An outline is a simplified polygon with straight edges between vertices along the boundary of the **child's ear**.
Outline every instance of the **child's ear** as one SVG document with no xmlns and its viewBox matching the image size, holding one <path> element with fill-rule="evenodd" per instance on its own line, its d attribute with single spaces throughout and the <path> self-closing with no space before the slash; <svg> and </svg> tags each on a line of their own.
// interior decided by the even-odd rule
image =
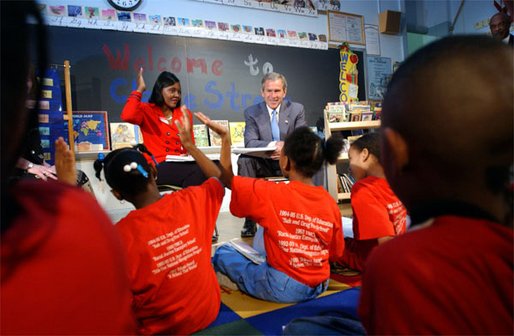
<svg viewBox="0 0 514 336">
<path fill-rule="evenodd" d="M 358 154 L 360 155 L 363 162 L 364 162 L 369 159 L 370 155 L 369 149 L 365 148 Z"/>
<path fill-rule="evenodd" d="M 386 128 L 382 130 L 383 134 L 384 147 L 388 147 L 387 148 L 388 155 L 383 155 L 383 161 L 388 161 L 381 163 L 385 166 L 389 167 L 398 174 L 408 165 L 409 160 L 408 145 L 402 135 L 395 130 L 391 128 Z"/>
</svg>

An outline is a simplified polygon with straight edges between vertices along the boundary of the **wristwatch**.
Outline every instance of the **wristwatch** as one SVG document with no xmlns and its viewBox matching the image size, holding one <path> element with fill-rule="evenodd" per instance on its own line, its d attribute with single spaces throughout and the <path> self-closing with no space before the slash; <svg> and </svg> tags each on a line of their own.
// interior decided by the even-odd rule
<svg viewBox="0 0 514 336">
<path fill-rule="evenodd" d="M 31 162 L 29 162 L 26 168 L 26 171 L 31 170 L 29 169 L 33 168 L 34 164 Z"/>
</svg>

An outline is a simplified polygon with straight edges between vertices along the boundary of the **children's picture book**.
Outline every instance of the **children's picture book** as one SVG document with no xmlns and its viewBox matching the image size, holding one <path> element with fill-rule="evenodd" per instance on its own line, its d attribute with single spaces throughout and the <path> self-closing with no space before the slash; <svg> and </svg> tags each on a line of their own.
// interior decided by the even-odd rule
<svg viewBox="0 0 514 336">
<path fill-rule="evenodd" d="M 73 111 L 73 134 L 76 150 L 79 152 L 110 150 L 108 123 L 108 115 L 106 111 Z"/>
<path fill-rule="evenodd" d="M 137 144 L 143 143 L 143 138 L 139 126 L 135 125 L 125 122 L 110 122 L 111 138 L 112 151 L 120 148 L 131 147 Z"/>
<path fill-rule="evenodd" d="M 207 126 L 203 124 L 196 124 L 194 125 L 193 126 L 193 130 L 195 141 L 196 146 L 199 147 L 209 147 L 209 137 L 208 133 Z"/>
<path fill-rule="evenodd" d="M 219 135 L 209 129 L 209 134 L 210 146 L 221 146 L 221 139 Z M 229 121 L 227 120 L 212 120 L 227 128 L 228 130 L 229 126 Z"/>
<path fill-rule="evenodd" d="M 232 146 L 237 147 L 244 147 L 244 138 L 245 122 L 230 122 L 229 124 L 231 140 Z"/>
<path fill-rule="evenodd" d="M 344 104 L 345 103 L 337 102 L 328 102 L 325 108 L 326 117 L 329 123 L 343 122 L 347 121 L 347 115 L 346 108 Z"/>
<path fill-rule="evenodd" d="M 234 238 L 236 239 L 231 240 L 227 243 L 235 249 L 241 254 L 247 258 L 255 264 L 261 264 L 266 261 L 265 257 L 262 255 L 250 245 L 243 241 L 239 238 Z"/>
</svg>

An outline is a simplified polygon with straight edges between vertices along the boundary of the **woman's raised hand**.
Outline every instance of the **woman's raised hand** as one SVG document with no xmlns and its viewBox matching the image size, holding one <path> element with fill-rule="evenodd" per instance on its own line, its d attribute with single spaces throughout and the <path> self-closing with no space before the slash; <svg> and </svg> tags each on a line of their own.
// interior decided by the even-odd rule
<svg viewBox="0 0 514 336">
<path fill-rule="evenodd" d="M 141 67 L 138 74 L 137 79 L 137 91 L 141 93 L 143 93 L 146 89 L 146 85 L 143 76 L 143 67 Z"/>
</svg>

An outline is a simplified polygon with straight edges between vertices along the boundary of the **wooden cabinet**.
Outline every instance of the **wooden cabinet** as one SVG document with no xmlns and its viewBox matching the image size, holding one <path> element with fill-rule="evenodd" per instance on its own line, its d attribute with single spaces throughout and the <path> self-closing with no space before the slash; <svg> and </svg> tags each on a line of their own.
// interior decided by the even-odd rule
<svg viewBox="0 0 514 336">
<path fill-rule="evenodd" d="M 331 136 L 333 132 L 340 131 L 367 129 L 380 128 L 380 120 L 346 122 L 328 123 L 326 116 L 325 119 L 325 129 L 324 131 L 326 139 Z M 327 165 L 327 187 L 329 192 L 336 201 L 350 199 L 350 193 L 342 193 L 338 192 L 338 177 L 337 172 L 336 165 Z M 348 156 L 347 153 L 342 153 L 338 160 L 348 160 Z"/>
</svg>

